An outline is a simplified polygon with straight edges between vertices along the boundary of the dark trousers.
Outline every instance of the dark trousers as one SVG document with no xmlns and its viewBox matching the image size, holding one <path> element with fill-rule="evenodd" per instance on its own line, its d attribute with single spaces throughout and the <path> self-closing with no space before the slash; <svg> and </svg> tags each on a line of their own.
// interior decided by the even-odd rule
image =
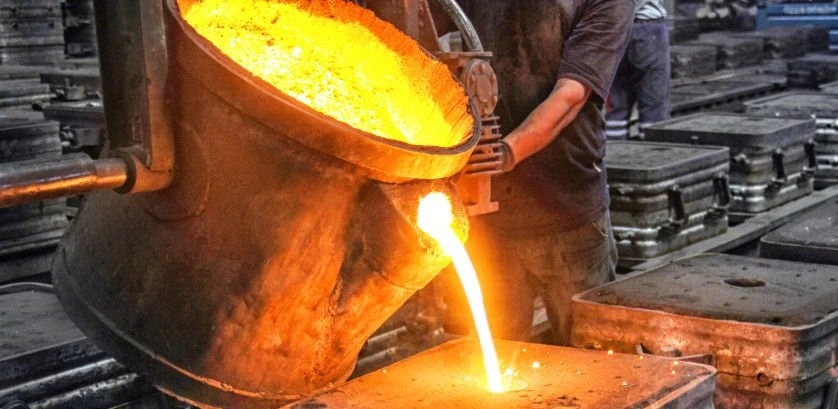
<svg viewBox="0 0 838 409">
<path fill-rule="evenodd" d="M 478 217 L 472 218 L 467 247 L 476 269 L 484 297 L 489 323 L 495 338 L 525 341 L 530 340 L 533 328 L 534 300 L 537 295 L 542 299 L 551 327 L 553 344 L 568 345 L 572 327 L 571 299 L 573 295 L 615 279 L 617 248 L 612 234 L 609 215 L 607 211 L 596 220 L 573 230 L 560 232 L 536 231 L 524 237 L 511 237 L 494 229 Z M 447 292 L 445 301 L 448 306 L 447 330 L 457 333 L 468 332 L 472 327 L 471 314 L 455 273 L 449 270 L 443 273 L 442 278 Z"/>
<path fill-rule="evenodd" d="M 635 21 L 632 31 L 631 38 L 617 72 L 609 96 L 609 106 L 606 116 L 606 135 L 608 139 L 623 140 L 629 137 L 629 121 L 634 105 L 637 104 L 640 122 L 640 134 L 646 125 L 668 119 L 670 114 L 669 92 L 670 88 L 670 58 L 668 32 L 663 19 L 651 21 Z"/>
</svg>

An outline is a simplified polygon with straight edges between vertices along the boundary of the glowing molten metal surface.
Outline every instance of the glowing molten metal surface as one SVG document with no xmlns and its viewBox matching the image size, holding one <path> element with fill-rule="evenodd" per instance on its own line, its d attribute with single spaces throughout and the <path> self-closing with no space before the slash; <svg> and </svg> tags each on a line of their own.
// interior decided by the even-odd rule
<svg viewBox="0 0 838 409">
<path fill-rule="evenodd" d="M 201 35 L 234 61 L 258 77 L 310 107 L 360 130 L 382 137 L 418 145 L 450 147 L 459 143 L 472 131 L 473 121 L 467 112 L 467 98 L 462 88 L 454 81 L 445 65 L 427 56 L 414 41 L 389 24 L 376 18 L 372 12 L 344 0 L 260 0 L 242 1 L 220 0 L 177 0 L 182 17 Z"/>
<path fill-rule="evenodd" d="M 431 237 L 438 242 L 440 246 L 451 258 L 460 280 L 464 288 L 473 317 L 482 351 L 488 384 L 488 389 L 492 392 L 504 392 L 497 354 L 489 328 L 481 290 L 474 267 L 463 245 L 452 228 L 453 215 L 450 202 L 447 196 L 441 193 L 435 192 L 427 195 L 420 201 L 418 213 L 418 226 Z"/>
</svg>

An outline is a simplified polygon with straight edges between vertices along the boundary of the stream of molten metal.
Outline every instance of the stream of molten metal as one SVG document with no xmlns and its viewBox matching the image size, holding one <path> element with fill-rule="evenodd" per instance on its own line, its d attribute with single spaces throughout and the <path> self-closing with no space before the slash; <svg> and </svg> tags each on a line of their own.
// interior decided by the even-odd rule
<svg viewBox="0 0 838 409">
<path fill-rule="evenodd" d="M 418 211 L 418 227 L 438 242 L 439 246 L 450 256 L 464 289 L 473 318 L 482 352 L 488 386 L 488 390 L 492 392 L 503 392 L 505 388 L 503 384 L 497 354 L 490 330 L 484 305 L 482 293 L 475 269 L 465 248 L 457 236 L 451 225 L 453 221 L 453 215 L 450 200 L 445 194 L 438 192 L 432 192 L 420 200 Z"/>
</svg>

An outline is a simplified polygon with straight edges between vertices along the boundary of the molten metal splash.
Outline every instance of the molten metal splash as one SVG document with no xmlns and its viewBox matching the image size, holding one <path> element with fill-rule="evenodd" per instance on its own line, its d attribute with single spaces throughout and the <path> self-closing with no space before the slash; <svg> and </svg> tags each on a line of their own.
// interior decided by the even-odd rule
<svg viewBox="0 0 838 409">
<path fill-rule="evenodd" d="M 427 56 L 413 40 L 388 23 L 376 18 L 372 12 L 344 0 L 238 0 L 178 0 L 181 15 L 196 31 L 239 65 L 280 90 L 316 110 L 354 127 L 381 137 L 418 145 L 450 147 L 460 143 L 472 130 L 473 120 L 467 113 L 467 98 L 462 88 L 454 81 L 445 65 Z"/>
<path fill-rule="evenodd" d="M 474 267 L 463 245 L 451 227 L 453 216 L 450 202 L 447 196 L 438 192 L 433 192 L 424 197 L 419 203 L 418 218 L 418 227 L 438 242 L 440 246 L 452 259 L 454 265 L 464 289 L 473 317 L 482 351 L 488 384 L 488 389 L 492 392 L 501 392 L 505 390 L 500 372 L 498 359 L 488 323 L 481 290 Z"/>
</svg>

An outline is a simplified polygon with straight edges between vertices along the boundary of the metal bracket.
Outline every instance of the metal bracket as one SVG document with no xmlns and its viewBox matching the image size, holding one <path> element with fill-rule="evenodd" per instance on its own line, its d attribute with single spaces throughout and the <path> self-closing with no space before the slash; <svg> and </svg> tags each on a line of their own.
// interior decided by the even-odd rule
<svg viewBox="0 0 838 409">
<path fill-rule="evenodd" d="M 648 356 L 682 362 L 688 362 L 715 366 L 715 358 L 711 353 L 703 354 L 698 354 L 682 356 L 668 356 L 658 355 L 650 352 L 646 347 L 641 344 L 637 344 L 635 347 L 636 354 L 642 356 Z"/>
<path fill-rule="evenodd" d="M 816 171 L 818 163 L 817 164 L 816 147 L 816 143 L 813 139 L 809 139 L 804 145 L 804 149 L 807 160 L 808 165 L 804 172 L 813 173 Z"/>
<path fill-rule="evenodd" d="M 784 185 L 788 178 L 786 171 L 784 160 L 785 160 L 785 153 L 781 148 L 777 148 L 772 154 L 772 158 L 773 166 L 775 173 L 775 177 L 773 182 L 772 180 L 772 187 L 779 189 Z"/>
<path fill-rule="evenodd" d="M 675 230 L 677 230 L 684 226 L 688 219 L 685 209 L 682 192 L 677 185 L 667 189 L 667 195 L 669 203 L 669 207 L 672 213 L 669 222 L 669 227 Z"/>
<path fill-rule="evenodd" d="M 166 98 L 167 64 L 168 60 L 163 12 L 163 2 L 138 0 L 95 0 L 95 15 L 101 70 L 103 96 L 109 141 L 110 155 L 126 159 L 129 170 L 137 172 L 127 178 L 134 181 L 124 192 L 138 192 L 158 190 L 166 187 L 171 183 L 174 164 L 174 141 Z"/>
<path fill-rule="evenodd" d="M 731 200 L 731 195 L 729 185 L 729 179 L 727 174 L 718 174 L 713 177 L 714 195 L 716 198 L 716 202 L 713 207 L 715 211 L 726 211 L 729 207 Z"/>
</svg>

